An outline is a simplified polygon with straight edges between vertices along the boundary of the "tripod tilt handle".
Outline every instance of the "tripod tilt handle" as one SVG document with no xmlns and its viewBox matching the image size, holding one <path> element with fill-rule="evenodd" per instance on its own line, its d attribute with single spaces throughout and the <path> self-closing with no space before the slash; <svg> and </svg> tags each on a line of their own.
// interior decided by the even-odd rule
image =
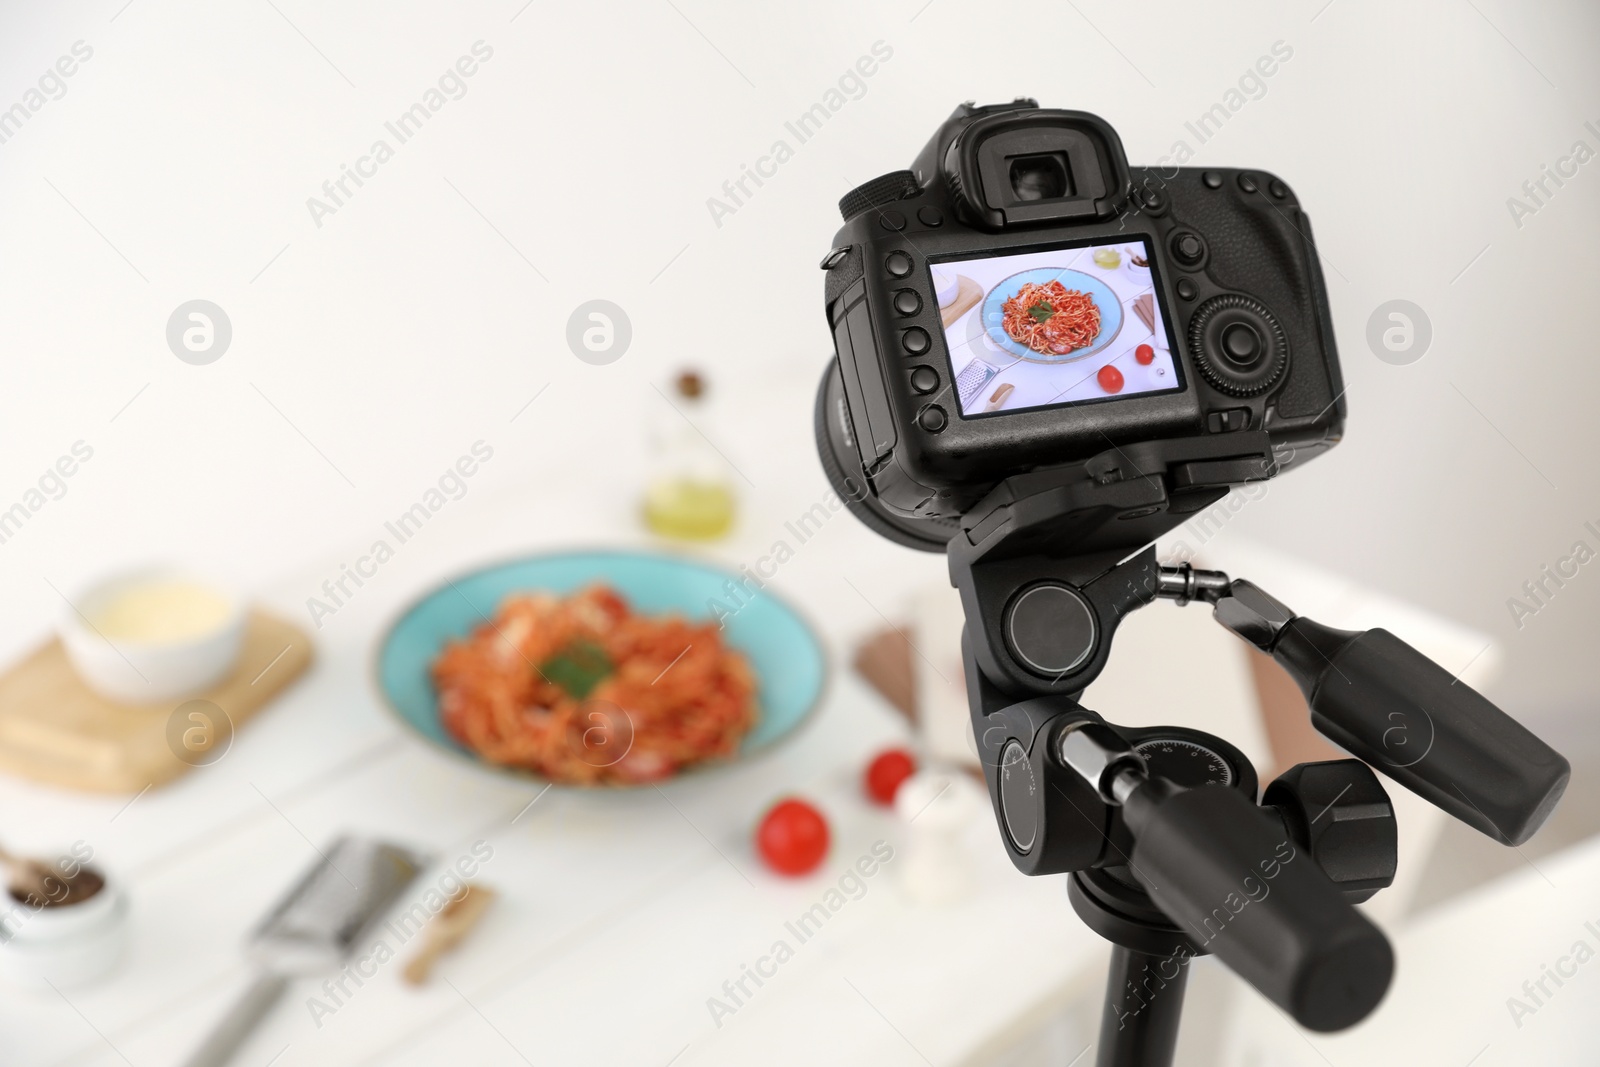
<svg viewBox="0 0 1600 1067">
<path fill-rule="evenodd" d="M 1450 814 L 1504 844 L 1520 845 L 1534 834 L 1557 805 L 1571 775 L 1568 761 L 1499 708 L 1397 637 L 1381 628 L 1357 633 L 1335 630 L 1302 617 L 1288 624 L 1273 650 L 1274 658 L 1288 670 L 1307 697 L 1315 727 L 1328 738 Z"/>
<path fill-rule="evenodd" d="M 1302 1025 L 1319 1032 L 1343 1029 L 1365 1018 L 1383 998 L 1393 973 L 1393 952 L 1384 935 L 1346 900 L 1309 853 L 1296 847 L 1282 821 L 1228 787 L 1208 787 L 1180 790 L 1161 779 L 1148 779 L 1124 799 L 1124 817 L 1136 840 L 1129 867 L 1156 903 L 1201 948 L 1214 954 Z"/>
<path fill-rule="evenodd" d="M 1533 835 L 1554 809 L 1571 775 L 1568 761 L 1491 702 L 1391 633 L 1381 629 L 1358 632 L 1337 630 L 1298 615 L 1247 581 L 1233 581 L 1229 595 L 1216 601 L 1215 616 L 1223 625 L 1268 653 L 1291 674 L 1308 701 L 1315 727 L 1334 742 L 1456 818 L 1504 844 L 1520 845 Z"/>
</svg>

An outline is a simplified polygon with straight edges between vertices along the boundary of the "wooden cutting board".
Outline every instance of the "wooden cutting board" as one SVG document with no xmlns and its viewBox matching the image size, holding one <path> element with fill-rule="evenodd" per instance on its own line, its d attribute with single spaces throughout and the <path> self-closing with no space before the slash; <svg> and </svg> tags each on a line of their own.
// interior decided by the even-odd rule
<svg viewBox="0 0 1600 1067">
<path fill-rule="evenodd" d="M 248 617 L 238 666 L 232 675 L 206 692 L 157 706 L 118 705 L 96 694 L 80 680 L 58 639 L 50 640 L 0 676 L 0 771 L 55 785 L 96 792 L 138 792 L 223 757 L 237 729 L 306 669 L 314 657 L 311 637 L 290 623 L 257 610 Z"/>
<path fill-rule="evenodd" d="M 958 278 L 957 294 L 950 306 L 941 309 L 941 318 L 943 326 L 948 329 L 963 315 L 983 299 L 984 291 L 976 282 L 961 274 Z"/>
</svg>

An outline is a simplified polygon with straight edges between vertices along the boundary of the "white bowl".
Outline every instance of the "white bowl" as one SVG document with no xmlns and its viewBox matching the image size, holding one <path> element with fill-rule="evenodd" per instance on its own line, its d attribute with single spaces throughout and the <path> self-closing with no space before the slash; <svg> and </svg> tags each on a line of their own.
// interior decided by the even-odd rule
<svg viewBox="0 0 1600 1067">
<path fill-rule="evenodd" d="M 149 569 L 124 573 L 96 584 L 66 608 L 59 631 L 68 657 L 82 679 L 99 694 L 116 702 L 133 705 L 151 705 L 201 692 L 226 677 L 238 663 L 246 616 L 240 601 L 212 583 L 169 570 Z M 172 639 L 138 639 L 103 633 L 94 622 L 114 599 L 136 585 L 167 580 L 206 586 L 227 603 L 225 616 L 201 632 Z"/>
<path fill-rule="evenodd" d="M 64 988 L 85 984 L 106 975 L 120 961 L 127 940 L 128 899 L 109 879 L 95 895 L 75 904 L 34 908 L 18 902 L 0 887 L 0 904 L 5 910 L 0 915 L 0 980 L 37 989 Z"/>
</svg>

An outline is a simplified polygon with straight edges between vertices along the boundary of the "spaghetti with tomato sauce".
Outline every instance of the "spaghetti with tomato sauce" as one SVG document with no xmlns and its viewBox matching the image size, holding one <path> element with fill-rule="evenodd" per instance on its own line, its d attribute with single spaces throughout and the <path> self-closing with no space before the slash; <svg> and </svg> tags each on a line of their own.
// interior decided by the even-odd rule
<svg viewBox="0 0 1600 1067">
<path fill-rule="evenodd" d="M 702 761 L 732 756 L 758 717 L 755 676 L 743 656 L 726 646 L 715 622 L 695 623 L 676 615 L 638 615 L 618 592 L 599 583 L 564 598 L 543 592 L 508 596 L 492 619 L 463 640 L 450 642 L 431 666 L 443 724 L 454 737 L 492 763 L 527 769 L 561 784 L 633 784 L 661 780 Z"/>
<path fill-rule="evenodd" d="M 1023 283 L 1015 294 L 1002 303 L 1002 324 L 1007 336 L 1039 354 L 1062 355 L 1093 344 L 1101 329 L 1101 313 L 1090 295 L 1079 290 L 1068 290 L 1058 279 L 1043 284 Z"/>
</svg>

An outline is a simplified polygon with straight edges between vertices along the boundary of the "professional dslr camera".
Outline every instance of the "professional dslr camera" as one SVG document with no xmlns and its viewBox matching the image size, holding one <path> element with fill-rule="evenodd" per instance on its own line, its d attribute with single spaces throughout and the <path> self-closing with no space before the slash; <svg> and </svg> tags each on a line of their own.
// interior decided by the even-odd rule
<svg viewBox="0 0 1600 1067">
<path fill-rule="evenodd" d="M 1344 421 L 1342 386 L 1321 272 L 1308 220 L 1285 182 L 1257 170 L 1129 168 L 1117 133 L 1099 117 L 1019 102 L 957 108 L 907 170 L 884 175 L 850 192 L 839 204 L 846 221 L 825 261 L 828 316 L 840 362 L 820 407 L 824 461 L 873 528 L 903 543 L 942 552 L 960 520 L 1005 477 L 1076 464 L 1129 445 L 1140 470 L 1166 476 L 1171 491 L 1162 501 L 1107 511 L 1073 533 L 1084 546 L 1145 544 L 1243 481 L 1265 478 L 1336 443 Z"/>
<path fill-rule="evenodd" d="M 1307 1027 L 1328 1031 L 1357 1023 L 1379 1003 L 1393 970 L 1385 937 L 1353 906 L 1393 881 L 1396 837 L 1393 809 L 1373 767 L 1500 842 L 1520 845 L 1553 811 L 1571 772 L 1566 760 L 1480 695 L 1387 631 L 1340 632 L 1300 616 L 1249 582 L 1155 559 L 1154 540 L 1242 483 L 1271 478 L 1338 443 L 1346 409 L 1327 298 L 1308 219 L 1285 182 L 1258 169 L 1129 168 L 1116 132 L 1098 116 L 1023 101 L 956 108 L 911 166 L 854 188 L 839 204 L 845 223 L 821 264 L 836 355 L 819 388 L 815 426 L 822 466 L 834 487 L 868 528 L 902 545 L 945 553 L 964 608 L 963 661 L 973 727 L 1003 845 L 1024 874 L 1068 873 L 1069 898 L 1081 918 L 1115 945 L 1098 1061 L 1104 1066 L 1171 1062 L 1188 957 L 1212 952 Z M 1281 664 L 1304 691 L 1315 727 L 1355 757 L 1292 767 L 1258 794 L 1258 775 L 1240 751 L 1219 737 L 1179 727 L 1119 729 L 1077 702 L 1106 663 L 1119 620 L 1156 599 L 1211 603 L 1216 621 Z"/>
</svg>

